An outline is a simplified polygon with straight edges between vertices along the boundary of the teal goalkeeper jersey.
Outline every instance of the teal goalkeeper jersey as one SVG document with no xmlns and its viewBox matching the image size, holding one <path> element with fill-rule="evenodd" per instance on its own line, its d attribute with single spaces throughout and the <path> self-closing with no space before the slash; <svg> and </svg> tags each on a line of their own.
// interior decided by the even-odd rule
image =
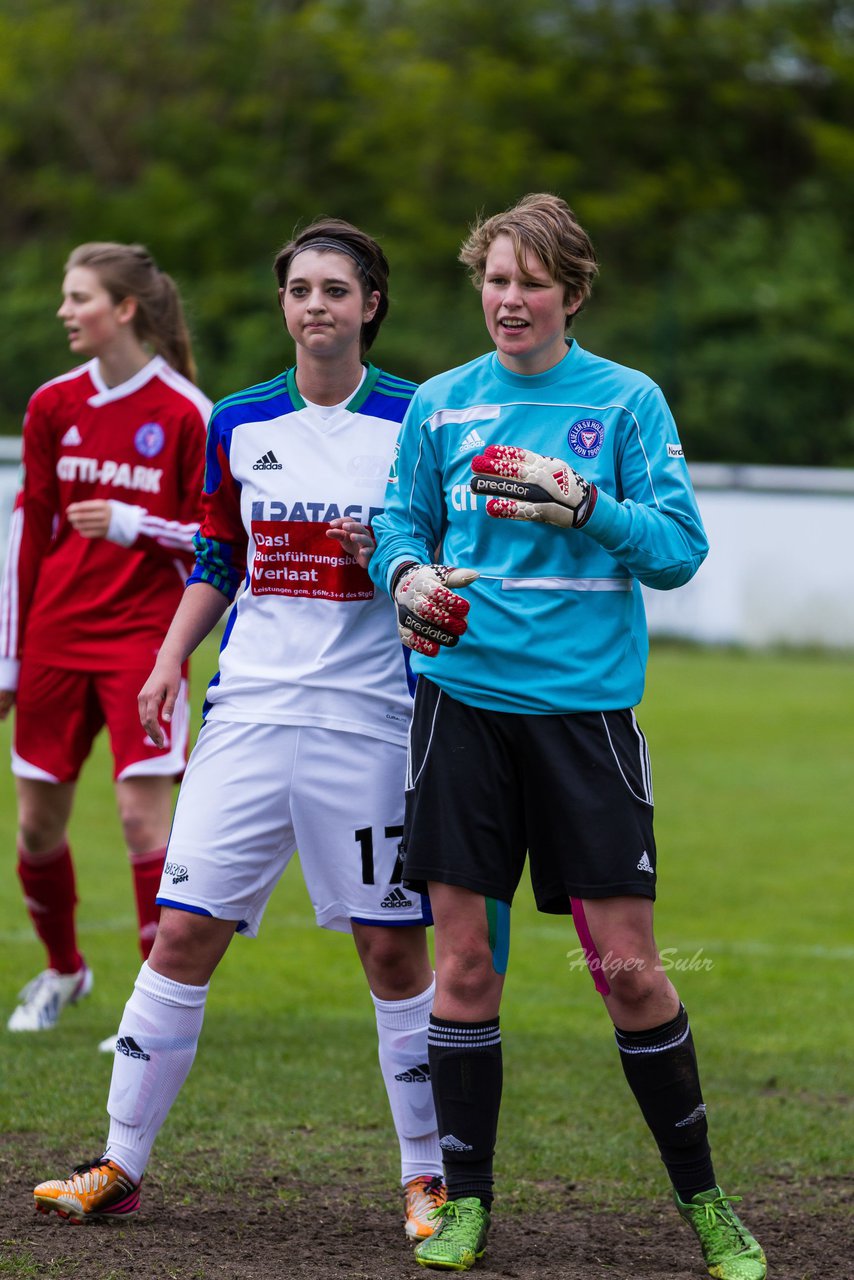
<svg viewBox="0 0 854 1280">
<path fill-rule="evenodd" d="M 465 704 L 509 712 L 560 713 L 631 707 L 642 698 L 648 649 L 647 629 L 640 585 L 667 590 L 683 585 L 694 575 L 709 550 L 674 420 L 660 389 L 646 375 L 590 354 L 573 341 L 563 361 L 543 374 L 528 376 L 511 373 L 492 353 L 429 380 L 416 392 L 402 426 L 383 514 L 373 522 L 379 545 L 369 568 L 372 578 L 387 589 L 396 567 L 405 561 L 438 562 L 477 570 L 481 577 L 462 592 L 471 603 L 467 631 L 456 646 L 432 658 L 413 654 L 412 667 Z M 562 459 L 598 487 L 598 501 L 581 531 L 488 516 L 485 497 L 471 493 L 471 459 L 490 444 L 517 446 Z"/>
</svg>

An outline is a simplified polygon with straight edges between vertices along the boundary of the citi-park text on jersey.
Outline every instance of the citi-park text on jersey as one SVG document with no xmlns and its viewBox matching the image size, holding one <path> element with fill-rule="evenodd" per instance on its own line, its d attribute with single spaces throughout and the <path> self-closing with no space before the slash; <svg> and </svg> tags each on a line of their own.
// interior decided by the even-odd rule
<svg viewBox="0 0 854 1280">
<path fill-rule="evenodd" d="M 107 459 L 100 463 L 97 459 L 71 456 L 62 456 L 57 461 L 56 472 L 59 479 L 65 481 L 79 481 L 113 486 L 150 493 L 159 493 L 163 470 L 139 465 L 132 465 Z"/>
<path fill-rule="evenodd" d="M 350 504 L 342 510 L 336 503 L 312 502 L 294 502 L 290 508 L 284 502 L 274 501 L 253 500 L 251 510 L 251 521 L 298 521 L 327 523 L 336 518 L 343 517 L 368 525 L 378 516 L 382 514 L 383 508 L 369 506 L 367 513 L 361 504 Z"/>
</svg>

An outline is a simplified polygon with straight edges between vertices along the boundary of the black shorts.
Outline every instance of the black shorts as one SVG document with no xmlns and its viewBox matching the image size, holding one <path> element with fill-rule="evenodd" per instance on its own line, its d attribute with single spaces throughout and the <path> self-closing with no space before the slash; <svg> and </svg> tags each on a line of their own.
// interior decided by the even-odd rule
<svg viewBox="0 0 854 1280">
<path fill-rule="evenodd" d="M 510 903 L 521 878 L 527 852 L 534 895 L 541 912 L 567 913 L 570 899 L 638 895 L 655 899 L 656 867 L 651 776 L 646 741 L 631 709 L 567 714 L 519 714 L 480 709 L 457 701 L 422 676 L 418 679 L 411 736 L 403 843 L 404 885 L 423 892 L 428 881 L 452 884 Z"/>
</svg>

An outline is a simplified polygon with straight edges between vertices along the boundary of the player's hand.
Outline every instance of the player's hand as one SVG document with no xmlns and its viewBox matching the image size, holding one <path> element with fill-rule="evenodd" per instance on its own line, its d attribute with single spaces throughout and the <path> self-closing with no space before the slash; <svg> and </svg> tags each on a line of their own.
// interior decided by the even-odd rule
<svg viewBox="0 0 854 1280">
<path fill-rule="evenodd" d="M 166 742 L 161 721 L 166 724 L 170 723 L 181 685 L 181 667 L 179 663 L 173 663 L 159 658 L 138 696 L 138 707 L 140 722 L 152 742 L 159 748 L 164 747 Z"/>
<path fill-rule="evenodd" d="M 471 604 L 452 589 L 467 587 L 480 575 L 473 570 L 437 564 L 409 564 L 400 569 L 392 591 L 398 614 L 398 628 L 402 642 L 417 653 L 427 656 L 436 656 L 442 647 L 454 647 L 467 629 L 466 617 Z"/>
<path fill-rule="evenodd" d="M 363 569 L 367 569 L 368 565 L 376 547 L 376 541 L 369 527 L 347 517 L 337 517 L 330 521 L 326 536 L 338 542 L 346 553 L 356 560 Z"/>
<path fill-rule="evenodd" d="M 16 690 L 0 690 L 0 722 L 6 719 L 15 703 L 16 697 Z"/>
<path fill-rule="evenodd" d="M 106 537 L 110 524 L 111 510 L 109 501 L 96 499 L 72 503 L 66 508 L 66 515 L 73 528 L 83 537 L 92 539 Z"/>
<path fill-rule="evenodd" d="M 490 496 L 485 507 L 491 517 L 548 523 L 567 528 L 580 528 L 591 516 L 597 497 L 597 489 L 562 460 L 513 446 L 489 445 L 482 454 L 472 458 L 472 470 L 475 474 L 470 483 L 473 492 Z"/>
</svg>

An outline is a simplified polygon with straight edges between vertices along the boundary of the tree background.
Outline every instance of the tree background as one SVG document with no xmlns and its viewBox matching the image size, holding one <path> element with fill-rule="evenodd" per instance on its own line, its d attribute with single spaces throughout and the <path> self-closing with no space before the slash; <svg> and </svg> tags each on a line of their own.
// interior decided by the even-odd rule
<svg viewBox="0 0 854 1280">
<path fill-rule="evenodd" d="M 0 282 L 4 336 L 0 352 L 0 431 L 16 433 L 31 390 L 72 363 L 55 313 L 64 260 L 74 244 L 91 239 L 142 241 L 178 281 L 187 305 L 203 387 L 214 398 L 276 374 L 293 358 L 277 312 L 271 259 L 296 226 L 326 213 L 352 219 L 380 238 L 392 263 L 392 311 L 373 354 L 396 373 L 421 380 L 486 348 L 479 303 L 455 254 L 477 212 L 494 213 L 533 189 L 560 192 L 592 235 L 603 267 L 593 299 L 575 327 L 584 346 L 653 375 L 670 399 L 690 459 L 854 467 L 854 268 L 854 3 L 820 0 L 324 0 L 2 0 L 0 7 Z"/>
</svg>

